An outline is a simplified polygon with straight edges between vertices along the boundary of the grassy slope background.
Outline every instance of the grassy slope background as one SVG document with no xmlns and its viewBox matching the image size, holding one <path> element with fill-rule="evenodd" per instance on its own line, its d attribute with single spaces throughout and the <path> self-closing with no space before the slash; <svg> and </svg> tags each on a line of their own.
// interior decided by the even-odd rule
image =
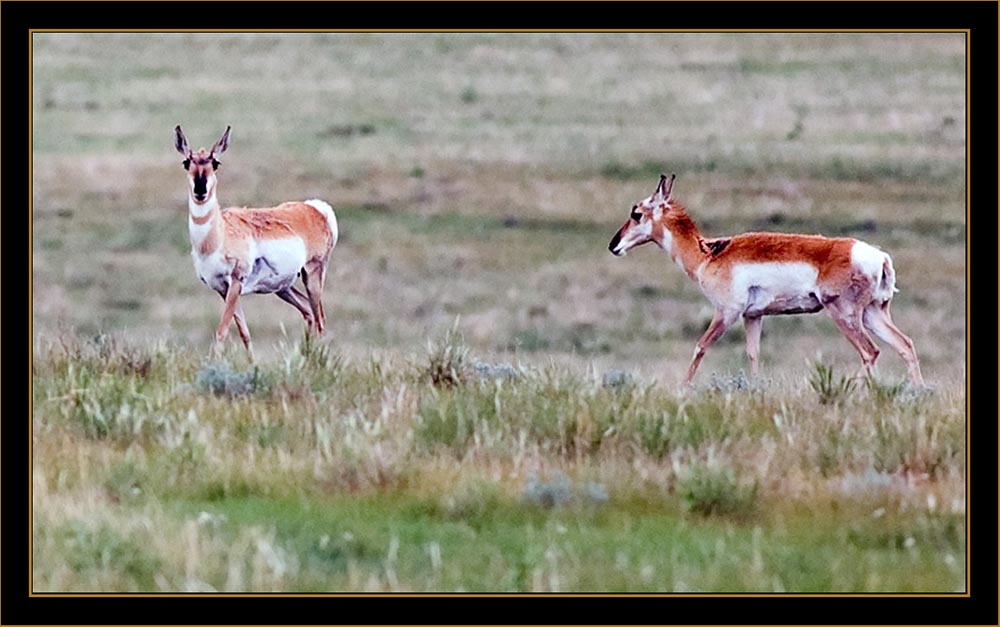
<svg viewBox="0 0 1000 627">
<path fill-rule="evenodd" d="M 964 41 L 959 35 L 765 34 L 65 34 L 33 35 L 34 582 L 36 590 L 958 590 L 964 587 L 965 177 Z M 892 253 L 900 286 L 893 317 L 914 340 L 933 394 L 918 394 L 897 384 L 905 372 L 897 355 L 884 346 L 878 384 L 836 393 L 836 382 L 855 371 L 858 356 L 823 315 L 766 319 L 762 344 L 763 381 L 745 383 L 741 329 L 734 329 L 705 356 L 695 392 L 678 389 L 690 352 L 712 314 L 708 302 L 660 252 L 648 247 L 616 260 L 605 248 L 633 202 L 651 193 L 661 170 L 678 173 L 677 193 L 708 236 L 760 229 L 857 236 Z M 194 147 L 212 145 L 229 123 L 234 133 L 219 176 L 222 204 L 266 206 L 288 199 L 323 198 L 335 206 L 342 229 L 324 298 L 332 332 L 319 344 L 302 342 L 299 314 L 274 297 L 250 296 L 244 305 L 261 363 L 253 372 L 232 337 L 225 364 L 211 364 L 207 354 L 222 302 L 194 278 L 187 239 L 184 177 L 171 138 L 179 122 Z M 433 385 L 431 373 L 444 364 L 458 385 Z M 832 365 L 837 375 L 823 389 L 814 361 Z"/>
</svg>

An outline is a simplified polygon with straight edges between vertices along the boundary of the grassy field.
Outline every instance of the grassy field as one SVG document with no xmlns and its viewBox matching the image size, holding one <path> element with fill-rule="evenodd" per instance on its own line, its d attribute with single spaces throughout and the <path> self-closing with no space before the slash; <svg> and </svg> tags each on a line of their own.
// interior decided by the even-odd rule
<svg viewBox="0 0 1000 627">
<path fill-rule="evenodd" d="M 951 34 L 34 34 L 32 210 L 33 580 L 35 591 L 938 591 L 963 591 L 965 584 L 966 231 L 964 39 Z M 856 379 L 860 359 L 824 314 L 768 319 L 764 323 L 761 379 L 746 381 L 741 329 L 733 329 L 705 356 L 693 390 L 679 386 L 695 343 L 712 312 L 695 285 L 652 246 L 616 260 L 606 246 L 634 203 L 652 192 L 661 171 L 678 173 L 675 191 L 707 236 L 764 230 L 855 236 L 892 253 L 899 285 L 893 317 L 916 344 L 929 390 L 909 389 L 900 357 L 884 345 L 876 380 Z M 341 227 L 324 298 L 330 330 L 319 340 L 304 339 L 299 313 L 274 297 L 251 296 L 244 304 L 259 363 L 250 367 L 233 332 L 223 361 L 209 358 L 222 301 L 194 277 L 186 225 L 186 186 L 171 132 L 179 123 L 196 150 L 234 126 L 219 182 L 222 205 L 268 206 L 289 199 L 323 198 L 335 208 Z"/>
</svg>

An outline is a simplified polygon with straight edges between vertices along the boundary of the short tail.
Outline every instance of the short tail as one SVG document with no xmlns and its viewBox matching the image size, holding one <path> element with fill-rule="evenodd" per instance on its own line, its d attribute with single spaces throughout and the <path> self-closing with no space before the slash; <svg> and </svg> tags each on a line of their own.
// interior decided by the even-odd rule
<svg viewBox="0 0 1000 627">
<path fill-rule="evenodd" d="M 882 266 L 882 271 L 880 280 L 875 294 L 874 295 L 876 299 L 884 302 L 892 299 L 894 293 L 899 291 L 895 284 L 895 273 L 890 256 L 886 254 Z"/>
<path fill-rule="evenodd" d="M 330 229 L 332 240 L 331 249 L 336 246 L 339 236 L 338 223 L 334 212 L 331 206 L 323 200 L 315 199 L 311 199 L 304 202 L 311 206 L 321 213 L 326 219 Z"/>
</svg>

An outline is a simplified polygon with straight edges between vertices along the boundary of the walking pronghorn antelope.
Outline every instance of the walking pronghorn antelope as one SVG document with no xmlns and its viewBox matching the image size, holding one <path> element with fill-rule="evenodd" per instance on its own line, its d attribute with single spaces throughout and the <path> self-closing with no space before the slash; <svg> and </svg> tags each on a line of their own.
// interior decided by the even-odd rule
<svg viewBox="0 0 1000 627">
<path fill-rule="evenodd" d="M 912 341 L 893 324 L 889 309 L 895 286 L 895 274 L 890 256 L 865 242 L 850 238 L 828 238 L 816 235 L 768 233 L 747 233 L 731 237 L 704 239 L 682 205 L 673 198 L 674 176 L 663 175 L 653 195 L 632 207 L 630 217 L 612 239 L 608 248 L 615 256 L 623 256 L 630 249 L 653 240 L 700 288 L 716 309 L 708 328 L 698 341 L 684 382 L 689 385 L 707 348 L 742 316 L 744 321 L 747 353 L 753 375 L 757 374 L 762 318 L 768 315 L 813 313 L 824 309 L 860 355 L 868 375 L 880 351 L 866 332 L 865 328 L 890 345 L 902 356 L 914 385 L 923 385 L 918 359 Z"/>
<path fill-rule="evenodd" d="M 310 329 L 322 333 L 325 327 L 325 317 L 321 299 L 330 254 L 339 239 L 336 216 L 328 203 L 315 199 L 302 202 L 286 202 L 271 208 L 221 208 L 217 196 L 218 157 L 229 147 L 230 126 L 210 151 L 192 152 L 179 125 L 175 129 L 175 147 L 184 157 L 183 165 L 188 175 L 189 232 L 195 269 L 199 278 L 223 297 L 225 304 L 216 335 L 214 351 L 218 354 L 234 319 L 251 361 L 253 356 L 250 336 L 239 300 L 243 293 L 273 293 L 299 310 Z M 305 295 L 293 285 L 299 275 L 304 281 Z"/>
</svg>

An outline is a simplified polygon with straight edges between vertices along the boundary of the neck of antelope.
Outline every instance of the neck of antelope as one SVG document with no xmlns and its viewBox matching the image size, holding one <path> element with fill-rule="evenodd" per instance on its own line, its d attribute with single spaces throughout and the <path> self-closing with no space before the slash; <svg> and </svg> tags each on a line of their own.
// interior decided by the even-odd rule
<svg viewBox="0 0 1000 627">
<path fill-rule="evenodd" d="M 677 215 L 666 215 L 661 219 L 660 224 L 662 231 L 656 242 L 685 273 L 693 280 L 697 280 L 697 269 L 704 260 L 704 256 L 699 245 L 700 232 L 688 216 L 684 213 Z"/>
<path fill-rule="evenodd" d="M 189 209 L 189 234 L 192 248 L 203 255 L 212 252 L 220 241 L 219 235 L 221 227 L 221 222 L 218 218 L 221 213 L 214 185 L 206 200 L 201 203 L 195 201 L 193 194 L 189 193 L 188 205 Z"/>
</svg>

